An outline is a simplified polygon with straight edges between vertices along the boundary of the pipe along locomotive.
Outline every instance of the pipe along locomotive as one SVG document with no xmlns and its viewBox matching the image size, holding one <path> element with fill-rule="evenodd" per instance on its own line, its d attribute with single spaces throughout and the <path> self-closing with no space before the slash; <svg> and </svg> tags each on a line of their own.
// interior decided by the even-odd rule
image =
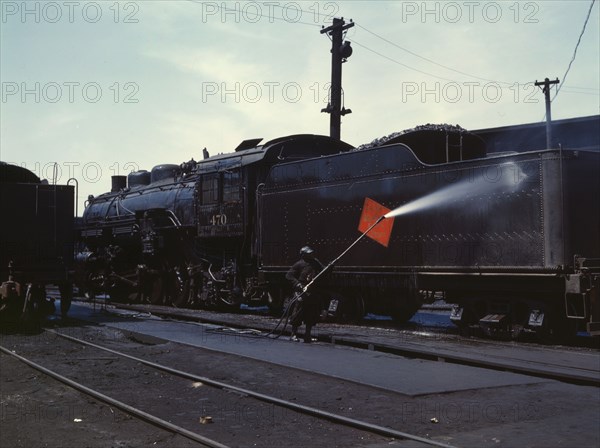
<svg viewBox="0 0 600 448">
<path fill-rule="evenodd" d="M 54 313 L 55 309 L 54 302 L 46 297 L 46 285 L 51 284 L 57 285 L 61 294 L 61 313 L 66 316 L 72 296 L 72 276 L 74 245 L 73 223 L 75 187 L 71 185 L 48 184 L 32 172 L 22 167 L 0 162 L 0 202 L 2 209 L 2 219 L 0 219 L 0 282 L 0 331 L 35 330 L 46 316 Z"/>
<path fill-rule="evenodd" d="M 443 294 L 447 302 L 456 304 L 450 319 L 461 328 L 480 327 L 490 335 L 529 332 L 554 340 L 582 330 L 598 335 L 600 320 L 600 290 L 599 181 L 600 152 L 562 149 L 487 154 L 481 138 L 460 128 L 418 129 L 357 149 L 341 141 L 318 135 L 291 135 L 259 145 L 261 139 L 243 141 L 233 153 L 214 156 L 177 165 L 163 165 L 113 178 L 112 191 L 89 199 L 78 233 L 88 249 L 77 256 L 84 265 L 86 289 L 107 292 L 114 298 L 180 306 L 211 307 L 238 307 L 240 303 L 266 303 L 276 309 L 291 292 L 284 276 L 303 245 L 315 247 L 321 260 L 331 260 L 344 251 L 379 214 L 389 216 L 340 260 L 319 286 L 327 294 L 323 309 L 337 316 L 360 318 L 367 312 L 390 314 L 401 322 L 409 319 L 423 303 Z"/>
</svg>

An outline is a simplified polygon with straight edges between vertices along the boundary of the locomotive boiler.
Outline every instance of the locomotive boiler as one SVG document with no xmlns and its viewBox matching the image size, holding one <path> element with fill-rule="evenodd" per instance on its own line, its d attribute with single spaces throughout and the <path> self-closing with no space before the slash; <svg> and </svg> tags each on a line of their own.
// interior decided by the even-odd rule
<svg viewBox="0 0 600 448">
<path fill-rule="evenodd" d="M 113 297 L 180 306 L 238 306 L 242 302 L 262 302 L 266 299 L 273 305 L 274 299 L 264 285 L 260 285 L 257 276 L 257 192 L 272 166 L 287 161 L 308 159 L 350 150 L 351 145 L 325 137 L 312 135 L 298 135 L 280 138 L 257 146 L 261 139 L 248 140 L 241 143 L 233 153 L 208 157 L 206 150 L 204 161 L 192 161 L 179 165 L 159 165 L 150 172 L 135 172 L 126 177 L 116 177 L 111 192 L 90 199 L 83 216 L 79 235 L 89 250 L 78 257 L 85 263 L 85 288 L 92 291 L 106 291 Z"/>
<path fill-rule="evenodd" d="M 359 316 L 367 311 L 384 312 L 404 322 L 426 301 L 441 294 L 456 306 L 451 319 L 461 327 L 479 326 L 489 333 L 531 331 L 552 339 L 578 330 L 598 331 L 600 252 L 598 202 L 600 195 L 598 180 L 599 152 L 562 149 L 487 155 L 483 140 L 459 128 L 419 129 L 357 150 L 345 143 L 324 136 L 304 135 L 284 137 L 258 146 L 259 140 L 244 141 L 234 152 L 177 165 L 161 165 L 148 172 L 131 173 L 127 178 L 116 178 L 112 191 L 89 200 L 79 234 L 89 250 L 84 255 L 87 288 L 109 292 L 111 296 L 181 306 L 236 306 L 243 302 L 278 304 L 291 292 L 283 276 L 304 244 L 314 245 L 323 261 L 335 259 L 363 230 L 366 213 L 392 216 L 344 257 L 321 286 L 332 300 L 323 306 L 336 313 Z"/>
</svg>

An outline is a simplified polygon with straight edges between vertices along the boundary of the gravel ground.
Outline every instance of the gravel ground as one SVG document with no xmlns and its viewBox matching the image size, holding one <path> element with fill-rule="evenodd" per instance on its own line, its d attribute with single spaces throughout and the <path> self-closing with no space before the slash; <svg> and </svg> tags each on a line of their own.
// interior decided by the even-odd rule
<svg viewBox="0 0 600 448">
<path fill-rule="evenodd" d="M 36 336 L 10 336 L 3 339 L 3 345 L 59 373 L 152 414 L 230 446 L 299 447 L 345 447 L 350 446 L 365 447 L 387 442 L 389 439 L 327 422 L 245 397 L 235 392 L 227 392 L 164 373 L 89 347 L 84 347 L 47 334 Z M 0 375 L 1 392 L 4 414 L 0 424 L 2 446 L 16 446 L 80 447 L 82 442 L 94 446 L 152 446 L 187 447 L 193 442 L 176 440 L 166 432 L 159 438 L 160 430 L 137 421 L 137 428 L 123 426 L 122 421 L 133 422 L 137 419 L 122 415 L 117 418 L 109 407 L 81 396 L 81 405 L 75 406 L 73 400 L 62 400 L 66 388 L 3 354 Z M 87 339 L 157 362 L 251 389 L 260 386 L 267 393 L 275 383 L 280 391 L 288 391 L 286 384 L 300 381 L 293 371 L 230 356 L 221 357 L 213 353 L 146 337 L 138 337 L 107 329 L 87 329 L 85 333 Z M 86 434 L 85 429 L 66 440 L 56 435 L 57 426 L 68 432 L 75 426 L 79 428 L 85 426 L 97 426 L 98 437 L 95 433 Z M 293 401 L 301 399 L 310 386 L 306 384 L 292 394 L 283 394 Z M 38 418 L 28 420 L 28 413 L 31 408 L 38 412 Z M 34 431 L 23 432 L 18 421 Z M 57 418 L 48 418 L 50 411 L 60 414 Z M 241 378 L 233 378 L 232 372 L 242 373 Z M 24 389 L 14 388 L 16 380 Z M 212 424 L 202 424 L 210 416 Z M 46 432 L 48 426 L 52 428 L 51 433 Z"/>
<path fill-rule="evenodd" d="M 62 447 L 66 448 L 85 447 L 95 448 L 118 447 L 196 447 L 197 443 L 157 428 L 78 392 L 38 372 L 12 357 L 1 353 L 0 358 L 0 395 L 1 399 L 0 424 L 0 446 L 4 448 Z"/>
<path fill-rule="evenodd" d="M 543 381 L 537 384 L 455 392 L 414 397 L 263 362 L 188 346 L 104 327 L 63 327 L 64 332 L 175 368 L 274 396 L 424 437 L 430 437 L 459 446 L 548 446 L 600 446 L 600 435 L 596 429 L 600 410 L 600 388 L 567 385 L 554 381 Z M 45 333 L 40 335 L 3 335 L 0 344 L 39 361 L 44 365 L 101 391 L 193 431 L 231 446 L 290 447 L 359 447 L 414 446 L 411 442 L 397 441 L 322 421 L 240 396 L 198 384 L 144 367 L 132 361 L 123 361 L 115 355 L 78 345 Z M 0 423 L 0 447 L 148 446 L 187 447 L 195 443 L 163 431 L 86 397 L 40 374 L 6 355 L 2 355 L 0 367 L 0 393 L 2 404 Z M 201 424 L 202 417 L 212 417 L 212 424 Z"/>
</svg>

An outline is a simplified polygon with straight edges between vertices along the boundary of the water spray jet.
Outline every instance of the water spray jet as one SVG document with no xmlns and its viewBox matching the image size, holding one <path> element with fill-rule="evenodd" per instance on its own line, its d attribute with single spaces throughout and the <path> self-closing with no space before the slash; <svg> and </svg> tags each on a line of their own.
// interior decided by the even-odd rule
<svg viewBox="0 0 600 448">
<path fill-rule="evenodd" d="M 400 206 L 385 215 L 386 218 L 393 218 L 401 215 L 443 206 L 445 202 L 455 199 L 468 199 L 476 195 L 479 195 L 492 193 L 499 189 L 511 188 L 512 192 L 528 176 L 513 162 L 508 162 L 499 166 L 514 170 L 514 179 L 501 173 L 499 180 L 496 181 L 486 178 L 485 175 L 477 179 L 466 179 L 457 183 L 438 190 Z"/>
<path fill-rule="evenodd" d="M 445 202 L 455 199 L 467 199 L 476 195 L 489 194 L 494 192 L 500 189 L 505 190 L 509 187 L 513 192 L 524 179 L 528 176 L 513 162 L 505 162 L 500 167 L 510 169 L 514 171 L 514 179 L 506 175 L 502 171 L 500 177 L 496 181 L 488 179 L 484 176 L 478 179 L 466 179 L 460 182 L 442 188 L 398 207 L 382 215 L 371 225 L 351 244 L 310 281 L 305 287 L 301 295 L 319 278 L 328 271 L 361 240 L 380 223 L 384 220 L 436 207 L 444 206 Z"/>
</svg>

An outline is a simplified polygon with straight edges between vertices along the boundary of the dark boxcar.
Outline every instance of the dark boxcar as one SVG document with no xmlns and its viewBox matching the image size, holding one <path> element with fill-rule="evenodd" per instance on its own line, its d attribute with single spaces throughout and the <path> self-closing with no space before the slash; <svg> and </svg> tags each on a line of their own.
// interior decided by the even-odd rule
<svg viewBox="0 0 600 448">
<path fill-rule="evenodd" d="M 43 289 L 46 284 L 59 285 L 68 294 L 69 273 L 72 268 L 73 254 L 73 235 L 74 187 L 65 185 L 51 185 L 42 182 L 31 172 L 18 166 L 0 163 L 0 201 L 2 212 L 0 223 L 0 244 L 2 248 L 0 258 L 1 281 L 5 281 L 2 290 L 4 312 L 11 307 L 23 309 L 22 301 L 35 292 L 35 300 L 45 304 L 45 293 Z M 19 284 L 17 292 L 15 282 Z M 66 297 L 65 303 L 71 297 Z"/>
<path fill-rule="evenodd" d="M 0 266 L 3 279 L 7 278 L 7 269 L 9 261 L 13 261 L 13 272 L 34 281 L 50 283 L 65 278 L 72 260 L 73 244 L 74 186 L 42 184 L 36 177 L 14 181 L 14 174 L 6 171 L 28 171 L 20 167 L 2 164 L 2 179 L 0 183 L 0 199 L 3 217 L 0 221 L 0 235 L 2 248 Z"/>
<path fill-rule="evenodd" d="M 598 171 L 600 156 L 597 152 L 549 150 L 489 157 L 475 148 L 456 157 L 447 156 L 448 145 L 439 145 L 440 157 L 431 152 L 431 144 L 415 149 L 431 162 L 427 165 L 405 144 L 390 145 L 274 166 L 266 182 L 261 198 L 261 269 L 265 278 L 274 283 L 280 281 L 282 272 L 296 259 L 298 249 L 306 244 L 314 246 L 323 260 L 332 260 L 349 246 L 360 234 L 358 227 L 366 197 L 392 210 L 405 204 L 406 212 L 395 217 L 388 247 L 368 238 L 361 240 L 335 267 L 330 285 L 373 311 L 390 311 L 401 319 L 409 318 L 418 307 L 423 295 L 444 292 L 447 300 L 459 304 L 453 320 L 464 325 L 478 323 L 496 328 L 543 330 L 599 320 L 590 315 L 590 307 L 597 292 L 591 259 L 600 259 L 598 202 L 600 198 Z"/>
</svg>

